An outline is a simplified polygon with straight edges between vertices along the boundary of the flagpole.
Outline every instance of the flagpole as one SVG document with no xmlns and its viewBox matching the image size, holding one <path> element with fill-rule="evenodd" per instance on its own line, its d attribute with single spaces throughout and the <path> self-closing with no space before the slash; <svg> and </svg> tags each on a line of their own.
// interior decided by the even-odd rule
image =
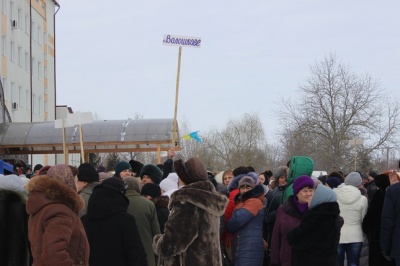
<svg viewBox="0 0 400 266">
<path fill-rule="evenodd" d="M 177 71 L 176 88 L 175 103 L 174 114 L 173 127 L 172 138 L 172 147 L 176 146 L 175 144 L 175 140 L 177 136 L 177 112 L 178 104 L 179 88 L 180 70 L 181 58 L 182 48 L 183 47 L 179 46 L 178 59 L 178 67 Z"/>
</svg>

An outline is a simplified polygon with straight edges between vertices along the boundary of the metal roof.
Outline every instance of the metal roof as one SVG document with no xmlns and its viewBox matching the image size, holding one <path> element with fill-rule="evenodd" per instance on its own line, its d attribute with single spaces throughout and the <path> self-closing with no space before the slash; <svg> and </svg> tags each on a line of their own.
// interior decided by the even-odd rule
<svg viewBox="0 0 400 266">
<path fill-rule="evenodd" d="M 130 152 L 161 151 L 166 151 L 171 147 L 173 126 L 173 119 L 129 119 L 127 120 L 100 120 L 87 124 L 82 125 L 84 153 Z M 0 148 L 3 154 L 58 154 L 63 153 L 63 132 L 62 128 L 55 128 L 55 121 L 47 122 L 19 123 L 0 123 Z M 80 153 L 80 132 L 78 124 L 77 126 L 65 128 L 65 142 L 69 153 Z M 179 133 L 176 137 L 177 142 L 175 146 L 179 146 Z"/>
</svg>

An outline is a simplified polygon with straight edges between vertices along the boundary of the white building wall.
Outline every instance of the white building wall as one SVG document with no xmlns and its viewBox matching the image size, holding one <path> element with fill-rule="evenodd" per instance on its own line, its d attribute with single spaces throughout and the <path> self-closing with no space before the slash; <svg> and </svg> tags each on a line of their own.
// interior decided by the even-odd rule
<svg viewBox="0 0 400 266">
<path fill-rule="evenodd" d="M 12 122 L 34 122 L 55 120 L 55 98 L 54 59 L 55 53 L 54 24 L 54 15 L 57 8 L 54 0 L 0 0 L 0 27 L 1 31 L 0 50 L 1 56 L 0 73 L 5 95 L 5 104 L 10 114 Z M 56 155 L 34 155 L 29 157 L 29 162 L 32 164 L 40 163 L 44 165 L 49 164 L 54 164 L 56 160 Z"/>
</svg>

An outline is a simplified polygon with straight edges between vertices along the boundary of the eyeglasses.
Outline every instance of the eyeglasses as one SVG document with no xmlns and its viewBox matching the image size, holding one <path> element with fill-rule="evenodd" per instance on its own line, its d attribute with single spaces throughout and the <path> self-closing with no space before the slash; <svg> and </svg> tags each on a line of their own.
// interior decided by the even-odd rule
<svg viewBox="0 0 400 266">
<path fill-rule="evenodd" d="M 254 189 L 252 187 L 247 185 L 244 185 L 239 188 L 240 189 L 248 189 L 246 190 Z"/>
</svg>

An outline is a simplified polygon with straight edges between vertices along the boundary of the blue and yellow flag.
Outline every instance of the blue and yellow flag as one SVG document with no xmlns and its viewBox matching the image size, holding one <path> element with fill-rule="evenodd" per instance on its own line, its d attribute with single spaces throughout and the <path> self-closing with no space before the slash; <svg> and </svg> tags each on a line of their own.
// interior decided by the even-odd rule
<svg viewBox="0 0 400 266">
<path fill-rule="evenodd" d="M 203 142 L 201 138 L 198 136 L 198 132 L 200 131 L 197 131 L 190 133 L 182 137 L 183 139 L 188 140 L 193 139 L 199 142 L 200 143 L 202 143 Z"/>
</svg>

